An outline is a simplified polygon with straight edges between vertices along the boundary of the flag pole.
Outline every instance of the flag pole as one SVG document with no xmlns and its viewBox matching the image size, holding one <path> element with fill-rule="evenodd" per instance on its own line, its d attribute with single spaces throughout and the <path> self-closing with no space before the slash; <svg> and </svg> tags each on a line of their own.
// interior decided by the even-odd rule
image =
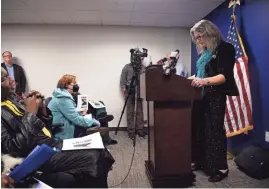
<svg viewBox="0 0 269 189">
<path fill-rule="evenodd" d="M 228 8 L 232 8 L 232 12 L 231 19 L 233 20 L 233 24 L 237 23 L 236 22 L 236 18 L 235 11 L 237 5 L 241 6 L 240 5 L 240 0 L 231 0 L 228 6 Z M 232 160 L 234 158 L 234 154 L 233 153 L 228 151 L 228 148 L 227 150 L 227 160 Z"/>
</svg>

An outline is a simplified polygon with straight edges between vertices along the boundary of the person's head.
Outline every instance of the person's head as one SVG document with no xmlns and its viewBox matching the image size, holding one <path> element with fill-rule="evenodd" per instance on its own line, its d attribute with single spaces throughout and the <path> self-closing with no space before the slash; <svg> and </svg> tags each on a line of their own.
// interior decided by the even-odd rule
<svg viewBox="0 0 269 189">
<path fill-rule="evenodd" d="M 2 53 L 2 55 L 4 62 L 8 64 L 12 64 L 12 53 L 10 51 L 6 51 Z"/>
<path fill-rule="evenodd" d="M 212 52 L 214 51 L 221 39 L 222 40 L 223 39 L 219 30 L 216 25 L 215 25 L 211 22 L 207 20 L 202 20 L 197 23 L 191 28 L 190 33 L 192 40 L 196 45 L 197 47 L 197 51 L 201 53 L 202 49 L 207 49 Z"/>
<path fill-rule="evenodd" d="M 76 76 L 72 75 L 65 74 L 67 75 L 62 76 L 62 78 L 58 81 L 57 88 L 64 89 L 65 89 L 70 93 L 72 94 L 73 93 L 74 85 L 75 87 L 77 83 L 76 78 Z"/>
<path fill-rule="evenodd" d="M 11 90 L 10 79 L 7 72 L 4 68 L 1 67 L 1 101 L 6 100 L 9 95 Z"/>
</svg>

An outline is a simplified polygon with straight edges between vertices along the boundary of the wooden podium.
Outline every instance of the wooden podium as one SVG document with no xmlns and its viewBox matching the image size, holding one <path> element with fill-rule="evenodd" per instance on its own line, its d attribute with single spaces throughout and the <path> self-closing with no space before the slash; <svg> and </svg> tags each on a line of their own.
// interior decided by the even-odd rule
<svg viewBox="0 0 269 189">
<path fill-rule="evenodd" d="M 140 97 L 147 101 L 148 125 L 148 159 L 145 163 L 147 175 L 150 181 L 152 187 L 172 188 L 187 187 L 191 186 L 194 181 L 195 177 L 191 170 L 191 101 L 202 98 L 201 89 L 193 88 L 191 85 L 191 81 L 183 77 L 172 74 L 169 76 L 164 75 L 162 67 L 154 65 L 155 66 L 148 67 L 145 72 L 140 77 Z"/>
</svg>

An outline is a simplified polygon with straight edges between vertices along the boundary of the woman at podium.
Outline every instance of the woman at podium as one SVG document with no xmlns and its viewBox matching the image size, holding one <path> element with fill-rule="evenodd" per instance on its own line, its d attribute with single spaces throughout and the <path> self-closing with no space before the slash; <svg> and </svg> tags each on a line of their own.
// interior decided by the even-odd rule
<svg viewBox="0 0 269 189">
<path fill-rule="evenodd" d="M 202 88 L 203 97 L 201 101 L 195 101 L 193 105 L 193 136 L 192 140 L 193 144 L 192 158 L 193 164 L 193 170 L 198 169 L 203 169 L 209 176 L 209 182 L 218 182 L 228 176 L 228 168 L 226 156 L 227 152 L 227 147 L 226 134 L 224 126 L 224 122 L 226 103 L 226 95 L 231 96 L 237 96 L 238 92 L 233 74 L 233 70 L 235 62 L 235 49 L 233 45 L 224 41 L 218 28 L 211 22 L 207 20 L 201 20 L 191 28 L 190 33 L 193 42 L 196 44 L 199 55 L 200 54 L 196 64 L 196 76 L 193 76 L 192 86 Z"/>
</svg>

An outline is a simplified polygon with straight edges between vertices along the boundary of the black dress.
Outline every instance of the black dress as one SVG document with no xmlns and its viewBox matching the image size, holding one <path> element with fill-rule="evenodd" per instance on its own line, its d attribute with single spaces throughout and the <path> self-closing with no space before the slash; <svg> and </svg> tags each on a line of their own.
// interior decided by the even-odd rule
<svg viewBox="0 0 269 189">
<path fill-rule="evenodd" d="M 222 73 L 225 77 L 225 83 L 217 86 L 206 86 L 204 89 L 204 95 L 201 101 L 197 101 L 193 103 L 192 142 L 192 161 L 198 166 L 202 166 L 207 174 L 214 175 L 219 170 L 223 170 L 228 169 L 227 161 L 226 157 L 227 153 L 227 143 L 226 134 L 224 126 L 224 120 L 226 104 L 226 95 L 233 96 L 239 95 L 235 82 L 233 74 L 233 69 L 235 62 L 235 50 L 232 44 L 221 41 L 213 54 L 212 59 L 205 65 L 205 77 L 212 77 Z"/>
</svg>

